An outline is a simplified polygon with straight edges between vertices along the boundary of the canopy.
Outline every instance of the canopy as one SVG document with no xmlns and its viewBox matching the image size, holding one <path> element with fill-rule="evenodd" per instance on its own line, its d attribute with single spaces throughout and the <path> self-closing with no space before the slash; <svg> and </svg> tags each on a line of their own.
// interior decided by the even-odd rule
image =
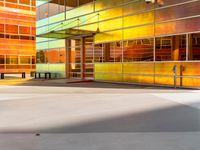
<svg viewBox="0 0 200 150">
<path fill-rule="evenodd" d="M 91 35 L 96 33 L 96 31 L 91 31 L 79 29 L 71 28 L 67 28 L 69 29 L 65 29 L 57 31 L 51 31 L 47 33 L 42 33 L 44 34 L 37 35 L 37 37 L 50 38 L 65 39 L 72 37 L 78 36 L 82 36 Z"/>
</svg>

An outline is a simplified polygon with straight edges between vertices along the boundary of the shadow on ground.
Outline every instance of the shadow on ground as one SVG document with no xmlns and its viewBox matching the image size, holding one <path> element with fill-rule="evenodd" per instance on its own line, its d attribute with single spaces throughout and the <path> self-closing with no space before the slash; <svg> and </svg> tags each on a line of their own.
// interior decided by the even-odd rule
<svg viewBox="0 0 200 150">
<path fill-rule="evenodd" d="M 102 82 L 90 80 L 83 81 L 79 80 L 58 79 L 52 79 L 48 80 L 42 79 L 30 79 L 23 82 L 19 82 L 21 81 L 18 79 L 19 81 L 17 82 L 16 82 L 15 86 L 39 86 L 56 87 L 71 87 L 88 88 L 101 88 L 124 89 L 154 89 L 161 90 L 165 89 L 166 90 L 170 90 L 175 89 L 172 87 L 159 86 L 145 85 L 134 84 L 120 83 Z M 176 89 L 179 90 L 183 90 L 180 88 Z"/>
<path fill-rule="evenodd" d="M 16 129 L 11 130 L 7 131 L 0 131 L 0 133 L 97 133 L 128 132 L 183 132 L 200 131 L 200 110 L 189 106 L 183 105 L 178 105 L 173 107 L 161 109 L 138 113 L 133 113 L 107 118 L 99 119 L 78 124 L 70 125 L 58 125 L 54 127 L 49 127 L 41 129 L 20 130 Z"/>
</svg>

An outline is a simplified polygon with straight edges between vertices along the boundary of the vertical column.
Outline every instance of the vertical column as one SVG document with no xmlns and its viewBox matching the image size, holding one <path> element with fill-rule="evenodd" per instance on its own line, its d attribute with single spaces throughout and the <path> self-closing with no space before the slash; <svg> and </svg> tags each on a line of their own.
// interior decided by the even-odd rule
<svg viewBox="0 0 200 150">
<path fill-rule="evenodd" d="M 81 39 L 81 78 L 84 79 L 85 79 L 85 39 L 83 36 Z"/>
<path fill-rule="evenodd" d="M 69 40 L 65 39 L 65 64 L 66 78 L 69 79 L 70 77 L 70 61 L 71 59 L 70 60 L 71 55 L 71 51 L 69 47 L 70 47 L 70 43 Z"/>
<path fill-rule="evenodd" d="M 192 35 L 190 34 L 188 34 L 188 58 L 189 60 L 193 60 L 193 49 L 192 46 L 193 48 L 192 43 Z"/>
<path fill-rule="evenodd" d="M 64 5 L 65 9 L 64 7 L 65 15 L 65 21 L 66 19 L 66 10 L 67 12 L 66 7 L 66 0 L 64 0 Z"/>
</svg>

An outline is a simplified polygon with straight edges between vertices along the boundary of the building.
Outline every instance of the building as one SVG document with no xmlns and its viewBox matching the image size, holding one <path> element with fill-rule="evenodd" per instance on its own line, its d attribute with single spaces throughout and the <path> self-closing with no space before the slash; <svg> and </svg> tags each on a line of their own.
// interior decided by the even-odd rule
<svg viewBox="0 0 200 150">
<path fill-rule="evenodd" d="M 37 70 L 42 71 L 47 70 L 60 73 L 60 77 L 70 78 L 93 79 L 98 81 L 121 82 L 144 84 L 151 84 L 172 86 L 195 87 L 200 87 L 200 0 L 160 0 L 155 3 L 146 3 L 145 0 L 66 0 L 53 0 L 37 6 Z"/>
<path fill-rule="evenodd" d="M 34 71 L 36 67 L 35 62 L 36 64 L 36 49 L 35 34 L 36 30 L 35 23 L 36 22 L 35 15 L 36 9 L 35 4 L 35 0 L 0 0 L 0 73 L 3 72 L 27 72 Z"/>
</svg>

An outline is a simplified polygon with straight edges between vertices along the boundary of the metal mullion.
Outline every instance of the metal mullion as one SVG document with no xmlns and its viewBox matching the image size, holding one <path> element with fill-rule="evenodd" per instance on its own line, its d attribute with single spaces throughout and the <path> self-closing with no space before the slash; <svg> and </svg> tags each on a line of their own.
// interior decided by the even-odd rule
<svg viewBox="0 0 200 150">
<path fill-rule="evenodd" d="M 186 61 L 190 60 L 189 59 L 189 34 L 187 32 L 186 37 Z"/>
</svg>

